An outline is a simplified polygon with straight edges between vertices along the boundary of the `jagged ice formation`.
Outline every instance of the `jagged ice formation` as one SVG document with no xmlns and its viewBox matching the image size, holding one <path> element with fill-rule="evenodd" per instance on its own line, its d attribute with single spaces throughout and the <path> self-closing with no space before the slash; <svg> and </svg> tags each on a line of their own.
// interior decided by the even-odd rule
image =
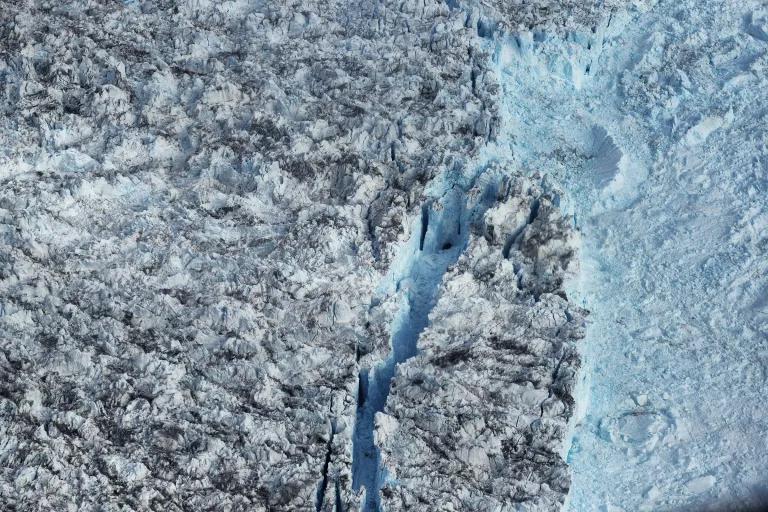
<svg viewBox="0 0 768 512">
<path fill-rule="evenodd" d="M 7 510 L 317 511 L 480 510 L 664 510 L 736 497 L 751 505 L 766 462 L 764 454 L 765 280 L 765 118 L 767 11 L 757 2 L 578 0 L 404 1 L 0 0 L 0 504 Z"/>
</svg>

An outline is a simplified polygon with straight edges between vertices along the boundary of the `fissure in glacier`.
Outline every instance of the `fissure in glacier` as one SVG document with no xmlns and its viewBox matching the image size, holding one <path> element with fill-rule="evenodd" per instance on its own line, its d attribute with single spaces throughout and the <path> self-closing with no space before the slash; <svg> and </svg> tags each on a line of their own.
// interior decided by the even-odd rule
<svg viewBox="0 0 768 512">
<path fill-rule="evenodd" d="M 380 489 L 387 476 L 381 464 L 380 452 L 375 443 L 376 413 L 384 411 L 392 380 L 398 366 L 418 353 L 417 343 L 420 334 L 428 324 L 430 312 L 437 300 L 440 283 L 447 269 L 458 260 L 468 241 L 469 225 L 481 216 L 490 205 L 496 193 L 494 184 L 479 184 L 487 167 L 483 166 L 471 177 L 456 171 L 448 172 L 431 193 L 421 208 L 411 239 L 403 248 L 382 288 L 382 293 L 392 292 L 401 294 L 401 304 L 390 331 L 390 353 L 385 362 L 360 372 L 357 413 L 353 443 L 353 490 L 366 489 L 362 510 L 366 512 L 378 512 L 380 508 Z M 475 186 L 484 186 L 481 195 L 470 201 L 467 192 Z"/>
</svg>

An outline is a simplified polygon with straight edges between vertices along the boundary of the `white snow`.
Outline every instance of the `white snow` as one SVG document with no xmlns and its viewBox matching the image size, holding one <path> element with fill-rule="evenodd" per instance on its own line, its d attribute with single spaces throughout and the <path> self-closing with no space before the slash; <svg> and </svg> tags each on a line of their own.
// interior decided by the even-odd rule
<svg viewBox="0 0 768 512">
<path fill-rule="evenodd" d="M 686 145 L 693 146 L 701 144 L 706 141 L 710 134 L 723 126 L 724 122 L 723 117 L 717 116 L 708 116 L 704 118 L 694 126 L 690 128 L 686 134 L 685 139 Z"/>
<path fill-rule="evenodd" d="M 715 485 L 716 479 L 714 476 L 710 475 L 700 477 L 689 480 L 686 484 L 686 489 L 690 492 L 694 494 L 700 494 L 707 491 Z"/>
<path fill-rule="evenodd" d="M 142 480 L 148 476 L 149 472 L 145 465 L 139 462 L 134 462 L 120 456 L 112 455 L 104 458 L 104 462 L 110 474 L 115 476 L 126 483 L 130 483 Z"/>
</svg>

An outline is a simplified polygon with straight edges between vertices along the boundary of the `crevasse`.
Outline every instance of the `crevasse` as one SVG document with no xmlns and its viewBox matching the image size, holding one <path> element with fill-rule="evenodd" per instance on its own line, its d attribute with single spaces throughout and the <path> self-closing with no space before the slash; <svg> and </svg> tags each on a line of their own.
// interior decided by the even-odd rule
<svg viewBox="0 0 768 512">
<path fill-rule="evenodd" d="M 428 324 L 430 312 L 437 300 L 440 283 L 445 272 L 459 257 L 466 247 L 471 223 L 485 212 L 495 195 L 494 183 L 485 184 L 482 178 L 489 164 L 482 164 L 472 174 L 455 169 L 448 171 L 427 190 L 427 199 L 413 223 L 412 236 L 394 263 L 380 291 L 385 295 L 394 293 L 400 295 L 400 306 L 390 331 L 390 354 L 386 360 L 370 369 L 363 369 L 360 374 L 357 415 L 353 440 L 353 490 L 366 489 L 362 511 L 376 512 L 380 510 L 380 489 L 387 477 L 381 463 L 380 454 L 374 440 L 376 413 L 384 411 L 391 381 L 399 364 L 418 354 L 417 342 L 420 334 Z M 474 187 L 480 187 L 482 191 L 479 197 L 469 202 L 467 192 Z"/>
</svg>

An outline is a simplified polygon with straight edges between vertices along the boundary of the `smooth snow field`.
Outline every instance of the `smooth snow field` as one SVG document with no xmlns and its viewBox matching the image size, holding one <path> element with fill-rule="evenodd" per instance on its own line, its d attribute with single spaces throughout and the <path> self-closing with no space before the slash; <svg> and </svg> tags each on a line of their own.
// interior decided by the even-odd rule
<svg viewBox="0 0 768 512">
<path fill-rule="evenodd" d="M 572 34 L 567 41 L 539 33 L 509 38 L 495 55 L 504 86 L 506 137 L 520 167 L 553 174 L 568 192 L 568 205 L 582 234 L 582 279 L 572 285 L 572 296 L 592 311 L 584 352 L 583 415 L 576 424 L 568 461 L 572 465 L 573 481 L 568 511 L 735 510 L 766 505 L 768 485 L 768 417 L 765 397 L 768 387 L 768 133 L 765 129 L 768 95 L 768 9 L 762 1 L 674 1 L 636 8 L 626 16 L 618 16 L 587 34 Z"/>
</svg>

